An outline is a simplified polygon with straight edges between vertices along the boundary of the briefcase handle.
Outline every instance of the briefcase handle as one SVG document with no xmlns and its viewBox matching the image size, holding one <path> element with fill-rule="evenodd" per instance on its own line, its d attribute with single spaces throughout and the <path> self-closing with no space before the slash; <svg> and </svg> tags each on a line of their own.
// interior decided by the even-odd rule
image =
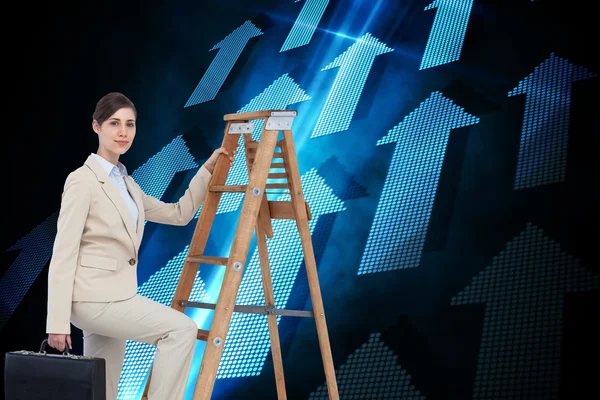
<svg viewBox="0 0 600 400">
<path fill-rule="evenodd" d="M 48 344 L 48 338 L 44 339 L 40 347 L 40 353 L 46 354 L 46 347 Z M 63 351 L 63 355 L 70 355 L 68 343 L 65 343 L 65 350 Z"/>
</svg>

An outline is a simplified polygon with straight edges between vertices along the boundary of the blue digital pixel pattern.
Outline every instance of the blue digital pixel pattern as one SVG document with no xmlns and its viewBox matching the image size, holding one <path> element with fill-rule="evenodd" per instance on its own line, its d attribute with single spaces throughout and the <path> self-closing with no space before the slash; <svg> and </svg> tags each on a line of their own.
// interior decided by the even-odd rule
<svg viewBox="0 0 600 400">
<path fill-rule="evenodd" d="M 173 139 L 170 143 L 153 156 L 145 163 L 134 171 L 131 175 L 145 193 L 150 196 L 160 199 L 168 187 L 176 173 L 191 169 L 198 168 L 198 164 L 194 161 L 194 157 L 191 153 L 184 139 L 179 135 Z"/>
<path fill-rule="evenodd" d="M 348 129 L 376 56 L 394 51 L 371 34 L 367 33 L 356 41 L 350 48 L 340 55 L 332 62 L 321 70 L 326 70 L 338 67 L 340 68 L 312 134 L 312 138 L 344 131 Z"/>
<path fill-rule="evenodd" d="M 345 203 L 350 200 L 367 197 L 368 193 L 365 187 L 359 183 L 356 179 L 339 160 L 336 156 L 331 156 L 318 167 L 317 173 L 331 189 L 336 196 Z M 328 246 L 330 236 L 339 213 L 332 213 L 319 216 L 317 223 L 311 233 L 311 239 L 313 246 L 313 251 L 318 272 L 322 267 L 321 260 Z M 310 292 L 305 263 L 301 263 L 285 308 L 300 310 L 304 309 L 310 300 Z M 295 337 L 298 327 L 303 322 L 303 318 L 282 318 L 279 323 L 279 332 L 280 344 L 283 357 L 285 356 Z M 331 266 L 325 266 L 326 270 L 331 270 Z M 336 237 L 331 239 L 335 241 Z"/>
<path fill-rule="evenodd" d="M 580 66 L 574 65 L 567 60 L 552 53 L 549 58 L 536 67 L 534 71 L 519 83 L 507 96 L 526 94 L 526 100 L 514 190 L 565 181 L 566 177 L 568 133 L 571 100 L 572 84 L 577 81 L 591 78 L 597 75 Z"/>
<path fill-rule="evenodd" d="M 424 9 L 429 10 L 437 8 L 436 14 L 420 67 L 421 70 L 445 64 L 459 60 L 473 4 L 473 0 L 436 0 Z"/>
<path fill-rule="evenodd" d="M 232 317 L 229 331 L 225 341 L 222 358 L 217 374 L 217 378 L 227 378 L 259 375 L 270 350 L 270 341 L 266 315 L 256 314 L 234 313 Z M 276 308 L 285 308 L 304 257 L 301 243 L 295 220 L 278 220 L 273 220 L 273 238 L 267 238 L 267 244 Z M 340 212 L 345 210 L 344 204 L 318 174 L 316 170 L 312 169 L 301 178 L 305 199 L 309 204 L 312 216 L 309 224 L 311 235 L 321 215 Z M 256 248 L 245 269 L 235 304 L 252 305 L 261 305 L 265 304 L 258 248 Z M 290 201 L 289 193 L 280 197 L 278 201 Z"/>
<path fill-rule="evenodd" d="M 43 222 L 36 227 L 28 234 L 19 240 L 11 247 L 6 251 L 13 251 L 20 250 L 15 260 L 0 281 L 0 291 L 2 299 L 1 303 L 0 328 L 1 330 L 12 315 L 31 286 L 50 259 L 52 254 L 54 241 L 57 230 L 57 225 L 58 211 L 51 215 Z"/>
<path fill-rule="evenodd" d="M 593 274 L 581 266 L 579 261 L 563 251 L 559 244 L 545 236 L 543 230 L 528 222 L 525 230 L 507 244 L 506 248 L 492 259 L 492 263 L 479 273 L 466 288 L 451 300 L 452 305 L 486 303 L 485 313 L 474 392 L 474 399 L 514 399 L 519 398 L 552 400 L 557 398 L 560 377 L 561 332 L 565 294 L 600 288 L 600 277 Z"/>
<path fill-rule="evenodd" d="M 301 11 L 290 32 L 280 50 L 282 52 L 306 45 L 310 42 L 319 23 L 329 3 L 329 0 L 307 0 Z"/>
<path fill-rule="evenodd" d="M 222 86 L 250 39 L 261 35 L 264 33 L 249 20 L 248 20 L 220 42 L 211 48 L 210 51 L 220 49 L 209 67 L 201 79 L 185 104 L 184 108 L 205 102 L 213 100 Z"/>
<path fill-rule="evenodd" d="M 21 250 L 19 254 L 0 282 L 0 291 L 5 299 L 2 303 L 2 319 L 0 327 L 2 327 L 14 311 L 35 280 L 51 258 L 56 232 L 56 227 L 59 211 L 57 211 L 6 251 Z M 149 159 L 146 163 L 135 170 L 131 175 L 147 194 L 159 198 L 163 195 L 175 174 L 180 171 L 198 167 L 183 139 L 179 135 L 160 151 Z"/>
<path fill-rule="evenodd" d="M 279 110 L 285 109 L 290 105 L 311 99 L 299 85 L 286 73 L 277 79 L 261 93 L 255 97 L 246 105 L 236 112 L 238 113 L 272 109 Z M 245 156 L 243 135 L 241 135 L 238 144 L 239 153 L 236 156 L 234 164 L 230 170 L 226 181 L 226 185 L 242 185 L 248 183 L 248 175 Z M 217 210 L 217 214 L 227 213 L 237 210 L 243 200 L 244 193 L 235 193 L 227 192 L 222 194 Z M 264 120 L 255 120 L 252 136 L 253 140 L 260 140 L 264 123 Z M 196 219 L 201 211 L 201 208 L 196 215 Z"/>
<path fill-rule="evenodd" d="M 398 363 L 398 356 L 382 342 L 380 333 L 370 334 L 369 340 L 348 357 L 347 362 L 335 371 L 340 399 L 370 399 L 393 400 L 397 399 L 410 400 L 425 400 L 425 396 L 420 393 L 411 382 L 411 376 Z M 330 400 L 326 383 L 310 394 L 309 400 Z"/>
<path fill-rule="evenodd" d="M 357 274 L 374 273 L 418 266 L 423 248 L 450 133 L 454 129 L 479 123 L 479 118 L 470 115 L 439 92 L 433 92 L 420 106 L 378 141 L 377 146 L 396 142 L 395 148 L 373 222 Z"/>
<path fill-rule="evenodd" d="M 156 347 L 146 343 L 131 341 L 127 341 L 125 358 L 119 384 L 118 399 L 139 399 L 139 391 L 144 385 L 156 352 Z M 190 246 L 186 245 L 184 249 L 138 288 L 138 294 L 170 307 L 175 293 L 179 278 Z M 208 302 L 211 298 L 205 290 L 205 285 L 198 271 L 189 300 L 199 302 Z"/>
</svg>

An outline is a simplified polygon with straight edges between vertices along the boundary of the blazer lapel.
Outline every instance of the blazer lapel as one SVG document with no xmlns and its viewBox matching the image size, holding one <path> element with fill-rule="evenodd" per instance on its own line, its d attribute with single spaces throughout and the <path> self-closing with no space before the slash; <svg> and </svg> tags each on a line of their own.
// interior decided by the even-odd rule
<svg viewBox="0 0 600 400">
<path fill-rule="evenodd" d="M 140 246 L 143 234 L 144 224 L 145 219 L 144 212 L 143 201 L 142 196 L 138 188 L 135 184 L 131 182 L 134 179 L 130 176 L 125 176 L 125 182 L 128 190 L 135 202 L 138 210 L 137 229 L 137 246 Z"/>
<path fill-rule="evenodd" d="M 122 198 L 118 190 L 106 173 L 94 158 L 90 155 L 86 161 L 86 165 L 92 169 L 101 185 L 102 189 L 116 207 L 125 225 L 130 237 L 133 242 L 136 249 L 137 250 L 139 246 L 139 239 L 137 234 L 136 234 L 132 219 L 126 204 Z"/>
</svg>

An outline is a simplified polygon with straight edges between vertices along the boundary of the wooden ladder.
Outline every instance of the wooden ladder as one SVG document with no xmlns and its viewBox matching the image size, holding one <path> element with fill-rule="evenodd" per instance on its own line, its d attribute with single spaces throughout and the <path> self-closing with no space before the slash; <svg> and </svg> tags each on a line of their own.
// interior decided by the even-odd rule
<svg viewBox="0 0 600 400">
<path fill-rule="evenodd" d="M 222 144 L 231 155 L 237 148 L 242 134 L 249 178 L 247 185 L 225 185 L 230 169 L 229 157 L 222 155 L 217 161 L 205 200 L 203 204 L 171 306 L 183 313 L 188 306 L 215 310 L 210 331 L 198 330 L 197 339 L 207 341 L 192 400 L 210 400 L 233 312 L 261 313 L 267 316 L 278 399 L 287 399 L 277 320 L 277 316 L 313 317 L 315 321 L 330 400 L 339 400 L 338 391 L 312 242 L 308 222 L 311 218 L 309 206 L 304 197 L 291 128 L 297 110 L 267 110 L 225 115 L 226 127 Z M 272 219 L 292 219 L 296 222 L 302 245 L 313 311 L 283 310 L 275 309 L 266 238 L 273 238 Z M 243 192 L 245 196 L 232 245 L 228 258 L 203 255 L 221 197 L 223 192 Z M 252 236 L 256 232 L 265 301 L 264 305 L 235 305 Z M 226 268 L 219 296 L 216 304 L 193 302 L 188 301 L 200 264 L 222 265 Z M 267 199 L 268 189 L 288 189 L 292 201 L 271 201 Z M 252 141 L 253 122 L 257 120 L 264 120 L 260 141 Z M 267 179 L 285 180 L 285 183 L 267 183 Z M 150 377 L 144 391 L 143 399 L 147 399 Z M 278 142 L 280 131 L 284 136 Z"/>
</svg>

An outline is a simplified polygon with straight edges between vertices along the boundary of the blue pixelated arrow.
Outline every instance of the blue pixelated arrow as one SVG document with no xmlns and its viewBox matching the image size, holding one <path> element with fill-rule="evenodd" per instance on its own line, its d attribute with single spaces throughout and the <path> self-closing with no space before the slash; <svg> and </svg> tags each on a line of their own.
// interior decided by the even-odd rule
<svg viewBox="0 0 600 400">
<path fill-rule="evenodd" d="M 473 4 L 473 0 L 436 0 L 424 9 L 429 10 L 437 8 L 436 14 L 420 67 L 420 70 L 437 66 L 459 60 Z"/>
<path fill-rule="evenodd" d="M 376 57 L 382 54 L 394 51 L 369 33 L 368 33 L 363 36 L 322 70 L 332 69 L 338 67 L 340 68 L 312 134 L 312 138 L 344 131 L 348 129 L 368 77 Z"/>
<path fill-rule="evenodd" d="M 222 359 L 216 377 L 221 378 L 259 375 L 270 350 L 269 333 L 265 315 L 234 313 L 226 340 Z M 285 308 L 300 267 L 304 261 L 302 247 L 295 220 L 279 220 L 273 220 L 273 229 L 274 237 L 267 239 L 267 244 L 276 308 Z M 312 218 L 309 222 L 311 235 L 321 215 L 345 211 L 345 205 L 313 168 L 301 178 L 306 201 L 309 202 Z M 258 250 L 257 247 L 245 268 L 236 304 L 253 305 L 265 304 Z M 278 200 L 289 201 L 289 195 L 284 195 Z"/>
<path fill-rule="evenodd" d="M 413 400 L 421 400 L 425 399 L 412 383 L 410 374 L 398 363 L 398 357 L 381 339 L 381 333 L 372 333 L 367 342 L 360 346 L 335 373 L 339 388 L 339 394 L 341 399 L 366 399 L 371 398 Z M 327 384 L 323 384 L 307 397 L 311 400 L 330 400 Z M 380 397 L 372 396 L 376 393 L 380 393 Z"/>
<path fill-rule="evenodd" d="M 304 5 L 298 17 L 280 50 L 282 52 L 306 45 L 310 42 L 319 23 L 330 1 L 331 0 L 307 0 Z"/>
<path fill-rule="evenodd" d="M 311 99 L 299 85 L 286 73 L 277 79 L 262 92 L 254 98 L 237 112 L 248 112 L 262 110 L 277 109 L 281 110 L 285 109 L 290 105 L 305 101 Z M 243 150 L 244 142 L 241 134 L 240 139 L 238 143 L 241 149 L 233 166 L 230 171 L 226 181 L 226 185 L 240 185 L 248 183 L 248 177 L 245 154 Z M 233 193 L 229 192 L 222 195 L 217 210 L 217 214 L 219 214 L 236 211 L 243 200 L 244 193 Z M 261 135 L 264 122 L 263 120 L 253 121 L 254 125 L 252 136 L 253 140 L 259 140 Z M 201 208 L 195 216 L 197 218 L 201 212 Z"/>
<path fill-rule="evenodd" d="M 474 398 L 499 398 L 506 399 L 531 398 L 552 400 L 557 398 L 560 372 L 561 336 L 565 293 L 600 289 L 600 278 L 579 265 L 579 261 L 563 251 L 559 244 L 546 237 L 541 229 L 529 223 L 524 231 L 508 243 L 505 249 L 493 259 L 492 263 L 477 275 L 465 289 L 452 299 L 452 305 L 485 303 L 485 313 L 474 392 Z"/>
<path fill-rule="evenodd" d="M 19 254 L 0 281 L 1 305 L 2 318 L 0 325 L 0 330 L 13 313 L 39 274 L 51 258 L 56 230 L 58 210 L 41 224 L 6 251 L 20 250 Z M 131 175 L 145 192 L 158 198 L 162 196 L 176 173 L 198 167 L 184 141 L 179 135 L 145 163 L 134 171 Z"/>
<path fill-rule="evenodd" d="M 572 86 L 574 82 L 598 76 L 581 66 L 573 65 L 567 60 L 551 53 L 550 57 L 539 65 L 508 94 L 509 97 L 527 93 L 514 190 L 564 181 L 566 175 L 568 132 Z"/>
<path fill-rule="evenodd" d="M 170 143 L 153 156 L 145 163 L 134 171 L 131 175 L 146 194 L 160 199 L 168 187 L 173 178 L 178 172 L 198 168 L 198 164 L 194 160 L 194 158 L 181 135 L 173 139 Z"/>
<path fill-rule="evenodd" d="M 197 85 L 184 107 L 189 107 L 201 103 L 213 100 L 222 86 L 250 39 L 262 35 L 263 32 L 248 20 L 220 42 L 211 48 L 210 51 L 220 49 L 209 67 Z"/>
<path fill-rule="evenodd" d="M 377 144 L 397 143 L 395 148 L 371 229 L 357 274 L 374 273 L 418 266 L 423 248 L 449 137 L 451 130 L 479 123 L 479 119 L 469 114 L 439 92 L 435 92 L 400 123 L 388 132 Z"/>
<path fill-rule="evenodd" d="M 52 254 L 54 238 L 56 234 L 58 211 L 52 214 L 42 223 L 35 228 L 6 251 L 20 250 L 19 254 L 0 281 L 0 300 L 1 312 L 0 329 L 2 329 L 42 270 L 50 259 Z"/>
</svg>

